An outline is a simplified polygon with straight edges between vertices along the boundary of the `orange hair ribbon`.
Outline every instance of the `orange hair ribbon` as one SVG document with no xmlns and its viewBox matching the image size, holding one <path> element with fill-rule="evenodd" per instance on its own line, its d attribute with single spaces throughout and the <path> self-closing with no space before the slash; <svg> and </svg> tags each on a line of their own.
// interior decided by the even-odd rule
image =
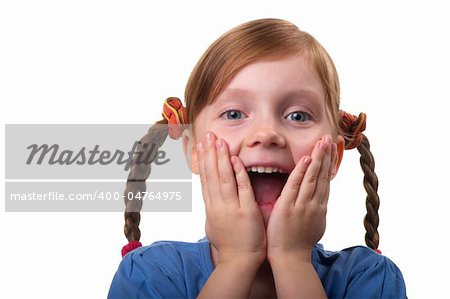
<svg viewBox="0 0 450 299">
<path fill-rule="evenodd" d="M 164 103 L 162 115 L 167 121 L 169 125 L 169 136 L 173 139 L 178 139 L 181 135 L 184 129 L 186 124 L 188 124 L 187 114 L 186 110 L 179 98 L 173 97 L 169 97 L 171 98 L 166 99 Z"/>
<path fill-rule="evenodd" d="M 361 144 L 362 138 L 362 133 L 366 127 L 366 113 L 361 113 L 357 116 L 353 115 L 340 109 L 339 114 L 340 119 L 339 124 L 340 127 L 344 133 L 345 145 L 346 150 L 352 149 L 357 147 Z"/>
</svg>

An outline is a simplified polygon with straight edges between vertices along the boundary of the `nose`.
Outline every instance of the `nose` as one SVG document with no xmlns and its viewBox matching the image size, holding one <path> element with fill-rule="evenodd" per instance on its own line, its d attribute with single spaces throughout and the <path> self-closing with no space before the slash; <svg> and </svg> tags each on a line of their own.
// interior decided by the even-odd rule
<svg viewBox="0 0 450 299">
<path fill-rule="evenodd" d="M 271 147 L 286 147 L 286 141 L 285 137 L 276 126 L 273 126 L 267 123 L 265 124 L 256 125 L 254 129 L 250 133 L 247 139 L 247 146 L 252 147 L 256 146 Z"/>
</svg>

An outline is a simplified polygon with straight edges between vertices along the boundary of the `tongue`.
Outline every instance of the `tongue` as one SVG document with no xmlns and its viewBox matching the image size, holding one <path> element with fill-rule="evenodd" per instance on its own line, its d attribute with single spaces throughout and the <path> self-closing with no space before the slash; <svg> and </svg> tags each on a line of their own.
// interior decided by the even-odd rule
<svg viewBox="0 0 450 299">
<path fill-rule="evenodd" d="M 286 182 L 287 178 L 285 175 L 276 173 L 269 174 L 267 173 L 256 173 L 250 172 L 249 176 L 253 190 L 256 201 L 259 204 L 264 204 L 275 203 L 280 195 L 283 188 Z"/>
</svg>

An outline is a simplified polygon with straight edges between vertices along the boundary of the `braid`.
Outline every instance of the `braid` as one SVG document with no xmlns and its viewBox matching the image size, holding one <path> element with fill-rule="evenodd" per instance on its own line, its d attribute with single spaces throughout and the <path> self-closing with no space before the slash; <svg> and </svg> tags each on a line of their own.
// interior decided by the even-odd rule
<svg viewBox="0 0 450 299">
<path fill-rule="evenodd" d="M 379 197 L 377 193 L 378 187 L 378 179 L 374 170 L 375 168 L 375 163 L 374 158 L 370 150 L 370 144 L 368 138 L 362 133 L 365 129 L 366 125 L 366 113 L 361 113 L 357 116 L 353 115 L 342 110 L 339 110 L 339 127 L 344 137 L 346 150 L 357 148 L 361 156 L 360 159 L 360 164 L 364 174 L 363 184 L 367 194 L 366 199 L 366 208 L 367 212 L 364 218 L 364 226 L 366 230 L 365 239 L 366 245 L 380 254 L 382 252 L 378 250 L 379 240 L 379 232 L 378 234 L 379 218 L 378 211 L 380 203 Z"/>
<path fill-rule="evenodd" d="M 159 121 L 148 130 L 147 134 L 143 136 L 139 143 L 131 162 L 130 169 L 124 193 L 125 209 L 124 217 L 125 221 L 124 229 L 124 233 L 129 243 L 122 248 L 122 258 L 129 252 L 143 245 L 139 242 L 141 234 L 139 227 L 140 219 L 140 213 L 142 206 L 142 192 L 146 192 L 146 180 L 149 176 L 151 171 L 151 164 L 157 155 L 158 149 L 161 147 L 168 135 L 173 139 L 180 138 L 187 124 L 187 116 L 186 109 L 178 98 L 174 97 L 169 97 L 164 103 L 162 115 L 164 119 Z"/>
<path fill-rule="evenodd" d="M 153 162 L 156 156 L 157 151 L 164 142 L 168 134 L 168 127 L 162 124 L 167 124 L 166 119 L 158 122 L 148 130 L 147 134 L 142 137 L 132 160 L 124 194 L 126 208 L 124 215 L 125 220 L 124 233 L 129 242 L 140 240 L 141 233 L 139 228 L 140 218 L 140 211 L 142 207 L 142 202 L 140 199 L 140 192 L 146 192 L 146 180 L 150 174 L 151 170 L 151 162 Z M 141 156 L 140 160 L 147 161 L 146 163 L 137 162 L 138 156 Z M 156 149 L 148 145 L 155 144 Z"/>
<path fill-rule="evenodd" d="M 363 180 L 364 187 L 367 193 L 366 200 L 366 207 L 367 213 L 364 218 L 364 225 L 366 230 L 365 241 L 367 246 L 372 249 L 377 250 L 379 243 L 379 235 L 378 231 L 379 219 L 378 211 L 380 203 L 379 197 L 377 193 L 378 187 L 378 179 L 374 170 L 375 166 L 374 158 L 370 150 L 370 144 L 368 138 L 362 133 L 362 139 L 360 144 L 357 148 L 361 155 L 360 160 L 361 167 L 364 173 L 364 182 Z"/>
</svg>

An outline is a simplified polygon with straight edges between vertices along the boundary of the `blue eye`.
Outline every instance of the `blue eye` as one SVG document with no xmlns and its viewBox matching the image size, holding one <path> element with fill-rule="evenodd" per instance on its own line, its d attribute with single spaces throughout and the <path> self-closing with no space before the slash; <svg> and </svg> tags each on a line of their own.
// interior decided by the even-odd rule
<svg viewBox="0 0 450 299">
<path fill-rule="evenodd" d="M 311 120 L 311 117 L 308 113 L 300 111 L 296 111 L 291 113 L 290 113 L 287 118 L 290 120 L 292 120 L 298 122 L 303 122 Z"/>
<path fill-rule="evenodd" d="M 237 110 L 228 110 L 222 114 L 222 117 L 225 117 L 226 119 L 233 120 L 237 120 L 242 118 L 242 112 Z"/>
</svg>

